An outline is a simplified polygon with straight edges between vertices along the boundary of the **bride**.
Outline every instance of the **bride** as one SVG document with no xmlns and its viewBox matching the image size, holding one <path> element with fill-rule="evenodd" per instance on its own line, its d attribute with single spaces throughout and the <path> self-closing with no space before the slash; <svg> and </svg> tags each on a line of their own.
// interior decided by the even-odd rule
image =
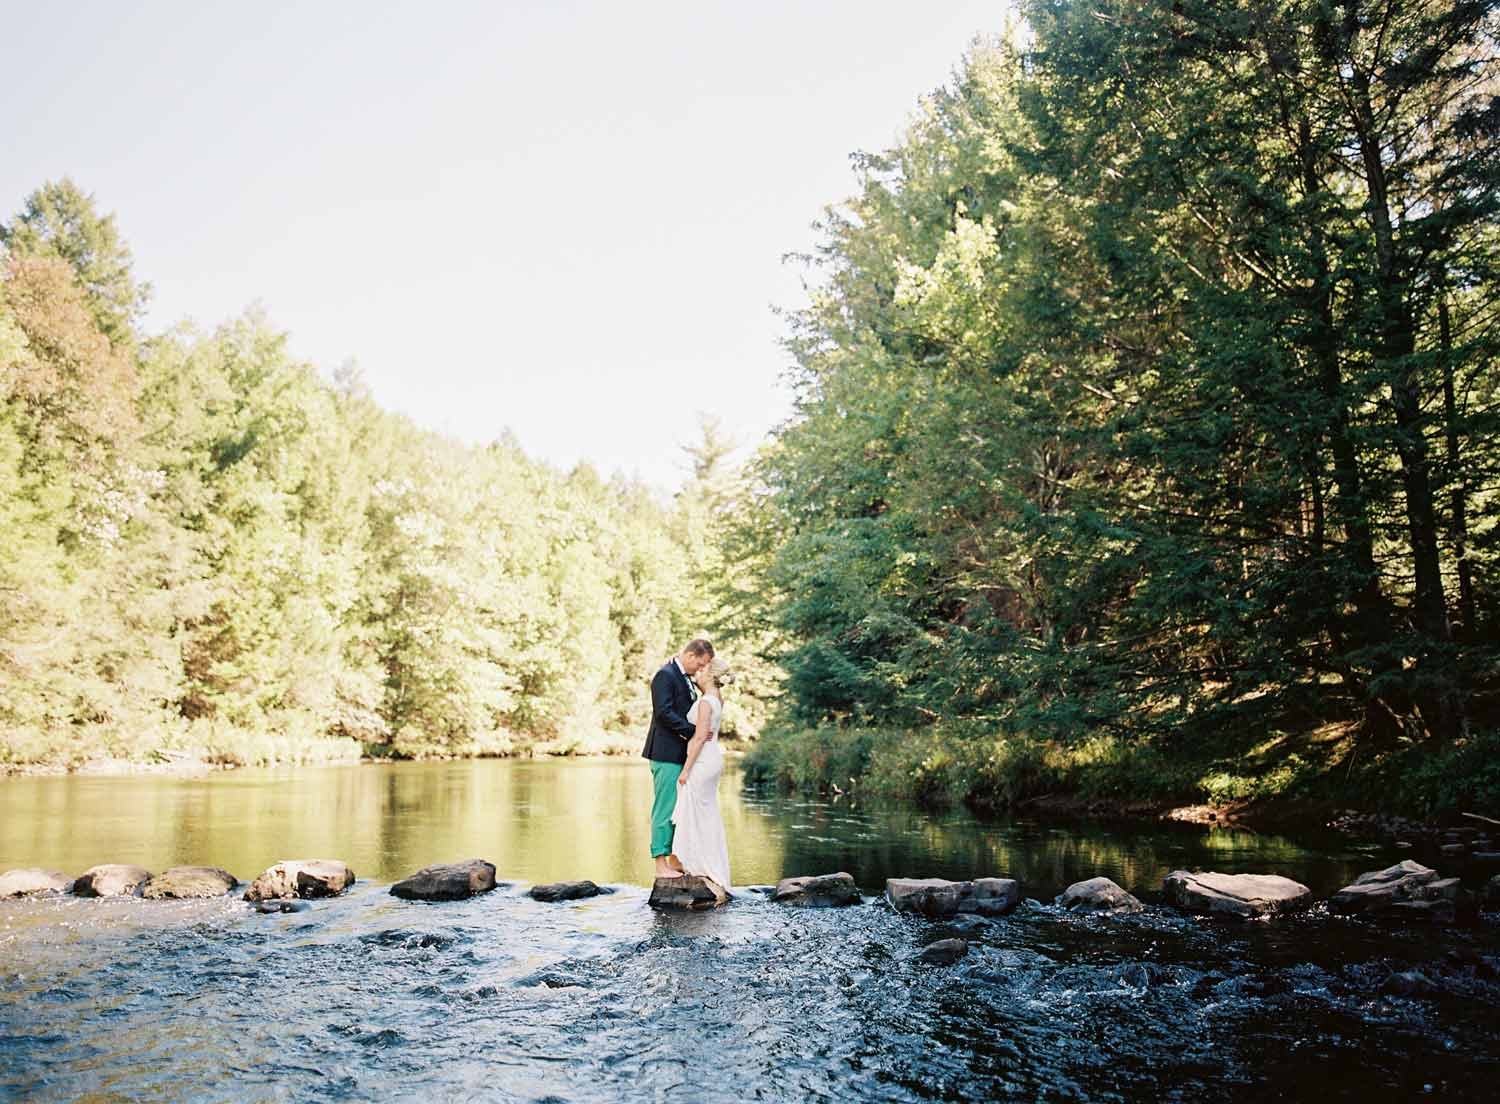
<svg viewBox="0 0 1500 1104">
<path fill-rule="evenodd" d="M 726 837 L 718 805 L 717 789 L 724 765 L 723 751 L 718 738 L 723 714 L 722 687 L 733 681 L 733 675 L 724 660 L 716 659 L 697 673 L 694 679 L 702 693 L 686 715 L 696 730 L 688 745 L 686 761 L 678 780 L 678 797 L 672 819 L 675 826 L 673 849 L 687 874 L 705 876 L 727 890 L 731 883 Z"/>
</svg>

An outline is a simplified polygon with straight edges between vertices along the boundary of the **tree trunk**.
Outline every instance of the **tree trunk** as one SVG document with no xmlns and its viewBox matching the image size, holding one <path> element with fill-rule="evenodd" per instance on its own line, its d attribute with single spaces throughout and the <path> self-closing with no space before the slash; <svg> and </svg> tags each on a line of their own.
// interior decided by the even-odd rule
<svg viewBox="0 0 1500 1104">
<path fill-rule="evenodd" d="M 1451 634 L 1441 576 L 1439 542 L 1420 397 L 1420 384 L 1414 367 L 1415 325 L 1408 306 L 1390 210 L 1386 168 L 1370 96 L 1370 81 L 1353 48 L 1358 29 L 1355 4 L 1347 7 L 1345 29 L 1348 44 L 1349 104 L 1365 173 L 1367 206 L 1376 245 L 1378 322 L 1377 355 L 1390 374 L 1390 395 L 1396 423 L 1395 443 L 1400 462 L 1415 583 L 1414 610 L 1419 634 L 1426 639 L 1419 661 L 1431 689 L 1418 696 L 1429 732 L 1446 740 L 1459 734 L 1463 725 L 1462 706 L 1447 647 Z"/>
<path fill-rule="evenodd" d="M 1459 583 L 1459 613 L 1458 636 L 1460 640 L 1472 639 L 1476 626 L 1476 609 L 1471 564 L 1467 555 L 1468 538 L 1466 512 L 1467 482 L 1462 473 L 1452 354 L 1452 334 L 1449 304 L 1445 296 L 1439 300 L 1439 333 L 1444 406 L 1446 457 L 1453 482 L 1450 503 L 1450 523 Z"/>
</svg>

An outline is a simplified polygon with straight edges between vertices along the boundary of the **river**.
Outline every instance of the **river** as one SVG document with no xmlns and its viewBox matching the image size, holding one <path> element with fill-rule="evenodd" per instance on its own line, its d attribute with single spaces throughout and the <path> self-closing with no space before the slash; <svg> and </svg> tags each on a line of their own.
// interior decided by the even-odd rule
<svg viewBox="0 0 1500 1104">
<path fill-rule="evenodd" d="M 1182 916 L 1159 905 L 1160 878 L 1174 867 L 1286 873 L 1322 895 L 1400 856 L 1331 838 L 1291 838 L 1232 830 L 1008 820 L 743 791 L 731 768 L 722 795 L 736 885 L 735 902 L 712 914 L 667 916 L 646 908 L 648 775 L 638 761 L 489 761 L 226 772 L 205 777 L 29 778 L 0 781 L 0 870 L 36 864 L 76 873 L 98 862 L 220 865 L 246 881 L 279 858 L 340 857 L 360 875 L 353 892 L 300 914 L 263 916 L 234 898 L 205 902 L 62 899 L 0 902 L 0 1096 L 54 1100 L 464 1099 L 517 1101 L 894 1099 L 1134 1100 L 1491 1098 L 1500 1068 L 1496 925 L 1392 930 L 1314 910 L 1270 923 L 1230 924 Z M 952 967 L 921 966 L 911 956 L 944 926 L 892 915 L 876 898 L 887 876 L 1016 876 L 1029 902 L 973 935 L 970 955 Z M 472 857 L 491 860 L 508 886 L 465 903 L 407 903 L 389 896 L 389 883 L 429 863 Z M 747 888 L 787 875 L 849 870 L 872 901 L 829 912 L 784 909 Z M 1065 885 L 1099 873 L 1113 878 L 1153 906 L 1136 918 L 1078 919 L 1048 904 Z M 615 887 L 610 895 L 572 904 L 540 905 L 523 895 L 528 883 L 584 878 Z M 1428 996 L 1390 993 L 1390 974 L 1417 967 L 1439 983 Z"/>
</svg>

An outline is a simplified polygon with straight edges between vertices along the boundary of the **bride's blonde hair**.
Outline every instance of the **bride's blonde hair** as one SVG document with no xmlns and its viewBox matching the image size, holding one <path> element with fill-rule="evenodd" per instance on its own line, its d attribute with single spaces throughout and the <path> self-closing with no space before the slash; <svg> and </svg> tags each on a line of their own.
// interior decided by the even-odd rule
<svg viewBox="0 0 1500 1104">
<path fill-rule="evenodd" d="M 716 687 L 721 688 L 734 682 L 736 677 L 729 664 L 724 659 L 716 657 L 712 660 L 707 669 L 709 675 L 712 679 Z"/>
</svg>

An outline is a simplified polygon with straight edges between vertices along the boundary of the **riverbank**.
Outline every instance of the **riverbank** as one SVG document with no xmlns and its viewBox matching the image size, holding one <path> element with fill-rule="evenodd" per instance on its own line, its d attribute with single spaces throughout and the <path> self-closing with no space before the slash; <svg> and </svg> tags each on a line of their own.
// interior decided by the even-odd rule
<svg viewBox="0 0 1500 1104">
<path fill-rule="evenodd" d="M 1068 742 L 1005 736 L 957 724 L 904 732 L 846 726 L 773 729 L 754 744 L 745 762 L 749 781 L 784 790 L 910 800 L 929 808 L 963 804 L 984 811 L 1160 819 L 1279 828 L 1324 824 L 1350 808 L 1437 822 L 1467 812 L 1500 816 L 1500 735 L 1487 731 L 1439 749 L 1407 742 L 1375 747 L 1351 724 L 1325 724 L 1295 732 L 1246 730 L 1123 739 L 1109 734 Z"/>
<path fill-rule="evenodd" d="M 121 777 L 138 776 L 195 777 L 250 768 L 389 764 L 411 762 L 456 762 L 491 759 L 596 760 L 628 759 L 640 755 L 641 739 L 633 734 L 606 735 L 597 740 L 541 741 L 465 754 L 405 754 L 359 746 L 353 754 L 324 753 L 314 745 L 301 745 L 301 754 L 265 757 L 228 756 L 205 749 L 159 751 L 146 758 L 103 756 L 68 762 L 6 762 L 0 765 L 0 778 L 79 776 L 84 777 Z M 725 750 L 732 758 L 745 755 L 745 744 L 726 738 Z"/>
</svg>

